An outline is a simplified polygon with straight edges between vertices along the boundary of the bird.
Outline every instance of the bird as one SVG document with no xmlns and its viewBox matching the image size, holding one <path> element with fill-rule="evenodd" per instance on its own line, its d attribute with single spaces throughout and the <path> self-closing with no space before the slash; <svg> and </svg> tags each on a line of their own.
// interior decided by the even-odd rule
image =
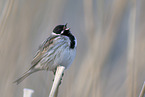
<svg viewBox="0 0 145 97">
<path fill-rule="evenodd" d="M 31 63 L 31 67 L 19 78 L 15 81 L 13 82 L 19 84 L 21 82 L 26 78 L 33 73 L 37 72 L 38 71 L 44 70 L 51 71 L 55 74 L 57 66 L 64 66 L 66 70 L 69 66 L 70 66 L 75 58 L 76 55 L 77 41 L 76 37 L 74 36 L 70 30 L 71 29 L 67 27 L 67 23 L 64 25 L 57 25 L 53 30 L 50 36 L 43 42 L 42 43 L 39 47 Z"/>
</svg>

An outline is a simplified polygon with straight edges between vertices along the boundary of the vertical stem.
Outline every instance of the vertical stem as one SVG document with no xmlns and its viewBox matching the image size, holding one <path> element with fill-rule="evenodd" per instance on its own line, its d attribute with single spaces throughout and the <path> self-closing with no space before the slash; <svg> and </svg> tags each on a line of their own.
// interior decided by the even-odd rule
<svg viewBox="0 0 145 97">
<path fill-rule="evenodd" d="M 134 56 L 135 52 L 134 54 L 135 50 L 135 26 L 136 12 L 136 5 L 135 7 L 136 3 L 135 0 L 132 0 L 128 3 L 131 3 L 131 7 L 129 21 L 129 27 L 128 42 L 128 64 L 127 62 L 128 66 L 128 92 L 127 97 L 135 97 L 136 94 L 134 93 L 135 91 L 134 92 L 135 88 L 135 84 L 137 84 L 133 81 L 137 80 L 135 78 L 136 73 L 135 75 L 135 66 L 134 61 L 135 63 L 134 58 L 135 60 Z"/>
<path fill-rule="evenodd" d="M 0 20 L 0 36 L 2 36 L 5 26 L 7 20 L 9 15 L 10 15 L 10 11 L 11 12 L 14 1 L 15 0 L 7 0 L 4 8 L 1 15 Z"/>
<path fill-rule="evenodd" d="M 94 32 L 94 28 L 95 30 L 94 24 L 95 26 L 94 21 L 95 21 L 93 15 L 94 17 L 93 8 L 93 0 L 83 0 L 84 15 L 84 21 L 85 25 L 84 23 L 85 28 L 84 28 L 86 33 L 88 37 L 89 44 L 92 48 L 92 43 L 91 45 L 92 41 L 92 40 L 94 37 L 93 38 Z"/>
<path fill-rule="evenodd" d="M 54 96 L 56 92 L 57 91 L 58 91 L 60 81 L 62 77 L 63 71 L 64 73 L 65 67 L 63 66 L 58 66 L 56 72 L 54 79 L 53 85 L 52 86 L 51 91 L 49 95 L 49 97 L 54 97 Z M 56 93 L 56 95 L 57 95 L 57 94 Z"/>
<path fill-rule="evenodd" d="M 140 93 L 139 97 L 144 97 L 145 91 L 145 81 L 142 87 L 142 89 Z"/>
<path fill-rule="evenodd" d="M 54 95 L 54 97 L 57 97 L 58 93 L 59 86 L 58 84 L 56 91 Z"/>
<path fill-rule="evenodd" d="M 32 93 L 35 91 L 31 89 L 24 88 L 23 92 L 24 90 L 23 97 L 32 97 Z"/>
</svg>

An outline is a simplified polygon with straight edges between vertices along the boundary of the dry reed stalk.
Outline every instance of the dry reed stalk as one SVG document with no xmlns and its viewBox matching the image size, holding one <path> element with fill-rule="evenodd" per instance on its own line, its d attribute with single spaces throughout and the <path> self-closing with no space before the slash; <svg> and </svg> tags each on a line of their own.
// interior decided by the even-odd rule
<svg viewBox="0 0 145 97">
<path fill-rule="evenodd" d="M 91 90 L 93 86 L 94 92 L 97 88 L 98 90 L 97 95 L 95 92 L 94 96 L 102 97 L 101 96 L 101 87 L 103 86 L 98 86 L 101 84 L 100 75 L 103 65 L 106 59 L 107 58 L 111 48 L 114 40 L 116 38 L 114 38 L 116 34 L 116 28 L 117 28 L 119 23 L 118 23 L 121 19 L 122 13 L 124 9 L 125 1 L 117 0 L 117 1 L 113 6 L 113 14 L 110 20 L 111 22 L 109 23 L 111 23 L 105 31 L 106 35 L 105 33 L 103 37 L 102 35 L 102 31 L 103 23 L 101 23 L 99 24 L 100 30 L 96 29 L 96 31 L 101 31 L 96 33 L 92 32 L 92 27 L 86 29 L 88 36 L 91 40 L 90 42 L 89 40 L 89 50 L 84 59 L 83 64 L 80 70 L 79 71 L 77 79 L 79 80 L 81 75 L 81 84 L 77 85 L 79 88 L 76 89 L 75 95 L 79 97 L 81 96 L 85 97 L 89 97 L 88 96 L 93 93 L 92 92 Z M 102 11 L 100 15 L 101 18 L 100 22 L 103 22 L 103 17 L 101 17 L 104 14 L 103 9 L 103 8 L 99 10 Z M 90 19 L 88 15 L 86 16 L 85 17 L 86 23 L 88 23 L 89 19 Z M 88 11 L 89 9 L 91 12 L 91 8 L 84 8 L 84 11 Z M 75 82 L 79 83 L 78 81 Z M 90 2 L 92 1 L 87 1 Z M 83 0 L 85 1 L 87 0 Z M 85 5 L 84 7 L 86 7 Z M 96 28 L 98 28 L 97 26 Z M 101 43 L 102 45 L 100 45 Z M 94 84 L 95 82 L 95 86 Z M 87 30 L 88 29 L 90 30 Z M 102 43 L 103 41 L 103 44 Z"/>
<path fill-rule="evenodd" d="M 10 14 L 14 1 L 15 0 L 7 0 L 4 8 L 2 11 L 2 13 L 0 19 L 0 36 L 2 36 L 6 23 L 7 20 Z"/>
<path fill-rule="evenodd" d="M 54 95 L 57 96 L 57 92 L 55 91 L 58 91 L 60 81 L 62 77 L 63 71 L 64 73 L 65 67 L 63 66 L 58 66 L 56 72 L 54 79 L 54 81 L 50 92 L 49 97 L 54 97 Z"/>
<path fill-rule="evenodd" d="M 84 19 L 85 25 L 84 23 L 85 27 L 85 31 L 87 35 L 86 35 L 88 39 L 89 42 L 91 42 L 93 37 L 95 28 L 93 27 L 95 27 L 94 20 L 93 6 L 93 0 L 83 0 L 84 15 Z M 90 43 L 89 45 L 91 45 Z"/>
<path fill-rule="evenodd" d="M 136 82 L 135 75 L 136 71 L 134 61 L 135 63 L 135 54 L 134 56 L 135 52 L 135 31 L 136 15 L 136 1 L 134 0 L 132 2 L 132 0 L 129 2 L 131 5 L 129 20 L 129 25 L 128 40 L 128 51 L 127 66 L 127 74 L 128 72 L 127 76 L 129 77 L 127 77 L 128 85 L 127 83 L 128 87 L 127 97 L 136 97 L 136 93 L 135 88 L 136 88 L 135 86 Z"/>
<path fill-rule="evenodd" d="M 145 81 L 144 83 L 141 90 L 139 97 L 144 97 L 145 91 Z"/>
<path fill-rule="evenodd" d="M 32 97 L 32 95 L 34 92 L 34 90 L 30 89 L 24 88 L 23 93 L 23 97 Z"/>
</svg>

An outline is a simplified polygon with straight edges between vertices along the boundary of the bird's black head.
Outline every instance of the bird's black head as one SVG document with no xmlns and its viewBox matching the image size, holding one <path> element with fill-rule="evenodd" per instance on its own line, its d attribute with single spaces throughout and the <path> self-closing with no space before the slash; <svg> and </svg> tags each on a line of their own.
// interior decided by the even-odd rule
<svg viewBox="0 0 145 97">
<path fill-rule="evenodd" d="M 53 33 L 57 34 L 61 34 L 63 30 L 64 31 L 67 27 L 67 24 L 63 25 L 58 25 L 53 29 Z"/>
<path fill-rule="evenodd" d="M 76 42 L 75 43 L 75 38 L 70 31 L 70 28 L 67 28 L 67 24 L 63 25 L 59 25 L 57 26 L 53 29 L 53 33 L 51 34 L 56 35 L 61 35 L 66 36 L 70 39 L 71 43 L 70 41 L 70 47 L 72 50 L 75 46 Z"/>
</svg>

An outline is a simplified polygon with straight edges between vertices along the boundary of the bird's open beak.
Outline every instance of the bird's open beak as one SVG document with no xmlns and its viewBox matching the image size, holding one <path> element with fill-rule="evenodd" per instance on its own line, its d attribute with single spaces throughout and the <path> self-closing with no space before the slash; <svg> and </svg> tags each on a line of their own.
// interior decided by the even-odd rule
<svg viewBox="0 0 145 97">
<path fill-rule="evenodd" d="M 67 22 L 64 26 L 63 30 L 66 30 L 67 28 Z"/>
<path fill-rule="evenodd" d="M 65 30 L 70 30 L 70 28 L 66 28 Z"/>
</svg>

